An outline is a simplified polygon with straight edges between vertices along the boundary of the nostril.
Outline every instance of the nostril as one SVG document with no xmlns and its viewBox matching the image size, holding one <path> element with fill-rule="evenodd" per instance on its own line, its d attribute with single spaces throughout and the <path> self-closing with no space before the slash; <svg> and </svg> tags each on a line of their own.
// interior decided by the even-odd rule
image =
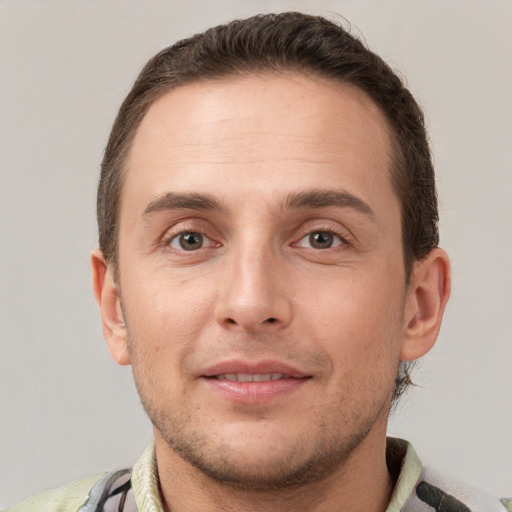
<svg viewBox="0 0 512 512">
<path fill-rule="evenodd" d="M 236 321 L 235 320 L 231 318 L 227 318 L 227 322 L 230 324 L 236 324 Z"/>
<path fill-rule="evenodd" d="M 270 317 L 272 318 L 269 318 L 265 321 L 268 323 L 274 323 L 278 320 L 276 318 Z"/>
</svg>

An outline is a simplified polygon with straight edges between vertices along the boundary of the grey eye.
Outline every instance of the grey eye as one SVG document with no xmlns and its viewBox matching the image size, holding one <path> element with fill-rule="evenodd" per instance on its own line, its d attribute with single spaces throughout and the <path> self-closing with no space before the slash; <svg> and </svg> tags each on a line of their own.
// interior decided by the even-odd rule
<svg viewBox="0 0 512 512">
<path fill-rule="evenodd" d="M 331 232 L 317 231 L 319 232 L 314 232 L 309 235 L 309 244 L 314 248 L 320 249 L 324 249 L 332 247 L 335 239 L 335 235 Z"/>
<path fill-rule="evenodd" d="M 169 245 L 175 249 L 179 249 L 187 251 L 193 251 L 202 248 L 204 244 L 206 238 L 203 234 L 196 232 L 183 232 L 176 236 L 172 239 Z"/>
<path fill-rule="evenodd" d="M 332 231 L 326 230 L 318 230 L 310 232 L 306 235 L 295 244 L 297 247 L 317 249 L 319 250 L 326 249 L 330 249 L 345 244 L 346 242 L 344 238 Z"/>
</svg>

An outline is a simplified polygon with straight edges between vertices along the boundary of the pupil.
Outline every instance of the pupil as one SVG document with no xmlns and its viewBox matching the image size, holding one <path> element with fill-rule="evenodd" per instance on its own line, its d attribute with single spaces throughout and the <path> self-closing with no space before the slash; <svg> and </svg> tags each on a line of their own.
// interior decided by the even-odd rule
<svg viewBox="0 0 512 512">
<path fill-rule="evenodd" d="M 203 239 L 202 235 L 198 233 L 185 233 L 180 236 L 180 246 L 185 250 L 193 250 L 201 247 Z"/>
<path fill-rule="evenodd" d="M 313 247 L 320 248 L 328 248 L 332 246 L 333 240 L 333 236 L 331 233 L 323 232 L 318 232 L 310 234 L 310 242 Z"/>
</svg>

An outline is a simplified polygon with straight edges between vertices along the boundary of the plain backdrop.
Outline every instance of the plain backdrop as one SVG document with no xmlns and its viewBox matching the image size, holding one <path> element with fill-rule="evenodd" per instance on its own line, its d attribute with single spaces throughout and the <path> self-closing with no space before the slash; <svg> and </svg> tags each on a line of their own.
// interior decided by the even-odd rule
<svg viewBox="0 0 512 512">
<path fill-rule="evenodd" d="M 0 506 L 6 506 L 36 492 L 108 469 L 131 465 L 153 436 L 140 404 L 129 368 L 116 366 L 110 359 L 101 335 L 99 316 L 90 287 L 89 252 L 96 244 L 95 193 L 101 156 L 116 110 L 145 61 L 164 46 L 218 23 L 259 12 L 301 10 L 352 22 L 352 33 L 364 36 L 369 46 L 403 74 L 425 110 L 430 131 L 439 185 L 442 245 L 450 253 L 453 265 L 453 292 L 438 343 L 416 372 L 417 387 L 405 398 L 391 419 L 389 433 L 412 440 L 423 461 L 499 495 L 512 494 L 512 227 L 512 3 L 508 1 L 435 0 L 423 1 L 305 1 L 192 0 L 182 1 L 0 1 Z"/>
</svg>

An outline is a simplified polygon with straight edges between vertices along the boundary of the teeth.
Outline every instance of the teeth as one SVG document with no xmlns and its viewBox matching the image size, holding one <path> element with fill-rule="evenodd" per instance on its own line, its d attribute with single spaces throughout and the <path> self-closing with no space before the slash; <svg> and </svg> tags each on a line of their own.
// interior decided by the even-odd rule
<svg viewBox="0 0 512 512">
<path fill-rule="evenodd" d="M 215 378 L 219 380 L 226 380 L 236 382 L 263 382 L 276 380 L 284 378 L 291 378 L 287 375 L 279 373 L 259 374 L 235 373 L 231 373 L 229 374 L 225 374 L 217 375 Z"/>
<path fill-rule="evenodd" d="M 273 380 L 272 377 L 273 374 L 257 374 L 252 376 L 252 381 L 255 382 L 261 382 Z"/>
</svg>

